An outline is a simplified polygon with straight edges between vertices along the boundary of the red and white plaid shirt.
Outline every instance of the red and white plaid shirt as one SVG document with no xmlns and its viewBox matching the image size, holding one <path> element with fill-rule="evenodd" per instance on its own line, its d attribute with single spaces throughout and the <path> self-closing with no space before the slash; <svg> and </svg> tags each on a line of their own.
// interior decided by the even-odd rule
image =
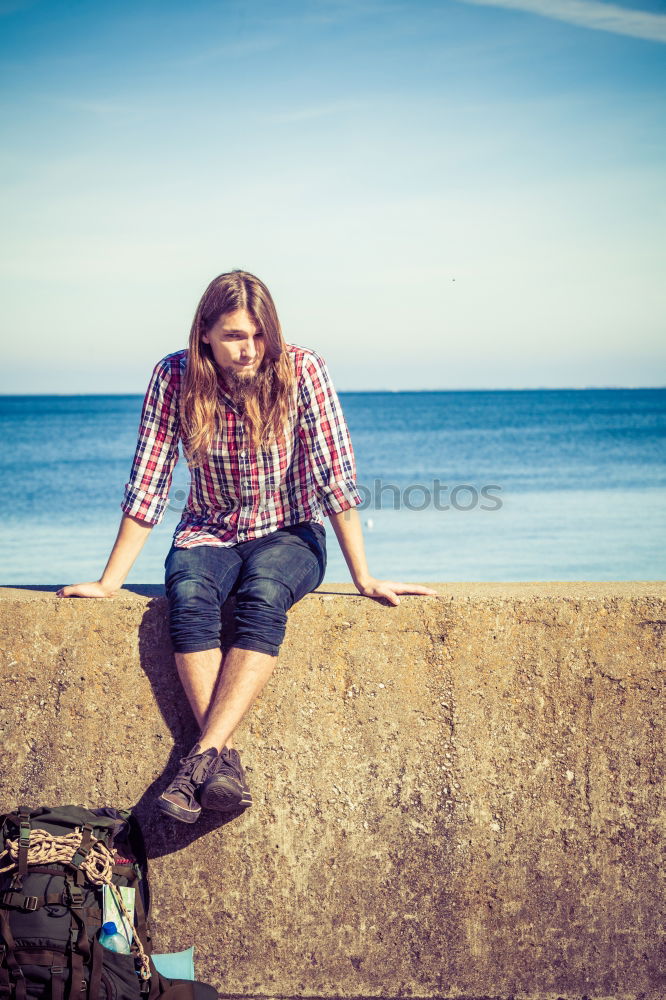
<svg viewBox="0 0 666 1000">
<path fill-rule="evenodd" d="M 352 446 L 344 416 L 324 360 L 311 350 L 289 345 L 287 349 L 297 383 L 296 399 L 290 404 L 285 440 L 266 449 L 252 449 L 241 417 L 232 400 L 222 393 L 225 406 L 224 420 L 201 467 L 191 467 L 191 484 L 187 503 L 174 534 L 174 545 L 185 548 L 204 544 L 226 546 L 261 537 L 280 528 L 306 521 L 323 522 L 323 515 L 340 512 L 360 504 L 362 499 L 355 485 L 356 470 Z M 136 452 L 121 507 L 125 513 L 153 525 L 160 523 L 168 504 L 168 496 L 181 438 L 178 400 L 185 373 L 187 349 L 166 356 L 155 367 L 144 400 Z"/>
</svg>

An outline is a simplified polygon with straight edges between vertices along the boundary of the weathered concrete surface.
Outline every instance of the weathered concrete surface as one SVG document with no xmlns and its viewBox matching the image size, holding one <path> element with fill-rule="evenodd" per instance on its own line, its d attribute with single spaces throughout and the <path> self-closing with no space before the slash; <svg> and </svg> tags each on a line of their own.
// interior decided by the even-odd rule
<svg viewBox="0 0 666 1000">
<path fill-rule="evenodd" d="M 194 738 L 193 723 L 179 691 L 166 630 L 165 601 L 125 592 L 112 601 L 60 600 L 48 592 L 1 590 L 2 708 L 1 806 L 64 803 L 138 805 L 150 843 L 156 945 L 167 950 L 197 944 L 198 974 L 231 994 L 285 996 L 389 996 L 664 1000 L 666 993 L 659 865 L 663 828 L 663 713 L 659 701 L 663 682 L 666 585 L 655 583 L 580 584 L 439 585 L 440 599 L 408 597 L 395 609 L 360 597 L 349 587 L 327 587 L 294 607 L 278 671 L 240 734 L 256 804 L 249 812 L 222 826 L 210 815 L 192 828 L 160 819 L 152 811 L 152 800 Z"/>
</svg>

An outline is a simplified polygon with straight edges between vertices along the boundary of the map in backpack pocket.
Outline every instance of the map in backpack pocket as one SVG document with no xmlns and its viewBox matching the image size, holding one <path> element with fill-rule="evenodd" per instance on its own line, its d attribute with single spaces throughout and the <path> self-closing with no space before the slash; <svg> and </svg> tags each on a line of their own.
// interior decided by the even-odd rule
<svg viewBox="0 0 666 1000">
<path fill-rule="evenodd" d="M 135 887 L 103 885 L 103 924 L 110 921 L 115 923 L 118 930 L 127 940 L 131 946 L 134 933 Z M 121 912 L 116 895 L 119 891 L 125 907 L 128 912 L 130 920 Z"/>
</svg>

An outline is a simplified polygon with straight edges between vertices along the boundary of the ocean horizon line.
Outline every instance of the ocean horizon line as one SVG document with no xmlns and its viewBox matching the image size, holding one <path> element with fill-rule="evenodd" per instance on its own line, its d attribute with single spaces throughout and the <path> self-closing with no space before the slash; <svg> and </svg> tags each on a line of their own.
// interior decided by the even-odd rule
<svg viewBox="0 0 666 1000">
<path fill-rule="evenodd" d="M 393 395 L 404 394 L 466 393 L 547 392 L 616 391 L 666 391 L 666 385 L 647 386 L 639 385 L 586 385 L 584 386 L 514 386 L 502 387 L 472 387 L 408 388 L 399 389 L 387 388 L 347 389 L 336 387 L 338 394 L 351 395 L 389 394 Z M 95 398 L 143 398 L 145 391 L 137 392 L 50 393 L 34 392 L 0 392 L 0 399 L 25 398 L 46 399 L 51 398 L 70 399 Z"/>
</svg>

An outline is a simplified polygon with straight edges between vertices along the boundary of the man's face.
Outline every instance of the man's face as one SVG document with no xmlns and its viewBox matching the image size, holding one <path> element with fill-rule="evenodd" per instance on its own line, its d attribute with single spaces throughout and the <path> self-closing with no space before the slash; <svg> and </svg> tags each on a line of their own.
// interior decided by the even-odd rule
<svg viewBox="0 0 666 1000">
<path fill-rule="evenodd" d="M 251 384 L 257 374 L 264 356 L 264 336 L 245 309 L 239 309 L 222 315 L 208 333 L 202 336 L 202 342 L 209 344 L 215 361 L 229 382 L 233 384 Z"/>
</svg>

